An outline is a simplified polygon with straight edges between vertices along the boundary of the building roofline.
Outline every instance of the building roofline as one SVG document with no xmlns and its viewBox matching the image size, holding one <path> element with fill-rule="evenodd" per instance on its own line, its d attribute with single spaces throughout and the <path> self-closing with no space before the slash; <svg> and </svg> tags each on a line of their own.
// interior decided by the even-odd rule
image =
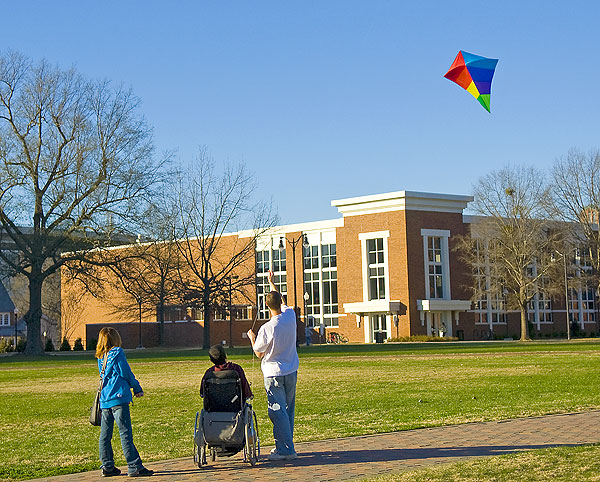
<svg viewBox="0 0 600 482">
<path fill-rule="evenodd" d="M 331 201 L 331 205 L 338 208 L 339 212 L 344 216 L 352 216 L 393 211 L 411 210 L 424 211 L 436 211 L 445 212 L 462 213 L 469 202 L 473 201 L 473 196 L 467 195 L 460 195 L 411 191 L 397 191 L 393 192 L 334 200 Z"/>
</svg>

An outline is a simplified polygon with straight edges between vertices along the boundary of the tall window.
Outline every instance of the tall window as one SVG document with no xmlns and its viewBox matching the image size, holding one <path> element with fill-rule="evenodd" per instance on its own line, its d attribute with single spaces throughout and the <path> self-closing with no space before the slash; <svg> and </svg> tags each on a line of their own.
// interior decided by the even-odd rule
<svg viewBox="0 0 600 482">
<path fill-rule="evenodd" d="M 579 280 L 579 286 L 569 289 L 569 315 L 570 321 L 579 323 L 581 329 L 585 329 L 584 323 L 595 323 L 595 290 L 588 278 L 592 272 L 592 265 L 587 250 L 581 248 L 576 250 L 574 261 L 574 265 L 576 269 L 575 278 Z"/>
<path fill-rule="evenodd" d="M 328 327 L 338 327 L 337 263 L 336 252 L 336 244 L 324 242 L 310 245 L 303 248 L 304 278 L 304 290 L 309 295 L 306 305 L 307 324 L 314 327 L 322 323 Z"/>
<path fill-rule="evenodd" d="M 366 243 L 367 249 L 368 275 L 368 285 L 369 289 L 368 294 L 369 295 L 368 299 L 371 300 L 386 299 L 385 286 L 385 264 L 384 255 L 383 238 L 377 238 L 375 239 L 368 239 Z"/>
<path fill-rule="evenodd" d="M 306 302 L 306 313 L 309 326 L 315 326 L 320 325 L 321 315 L 321 311 L 320 282 L 320 272 L 311 272 L 305 271 L 304 276 L 304 286 L 305 292 L 309 294 L 308 300 Z"/>
<path fill-rule="evenodd" d="M 270 291 L 267 274 L 270 268 L 274 274 L 274 282 L 277 288 L 282 295 L 287 296 L 286 256 L 286 251 L 284 247 L 281 249 L 264 249 L 256 252 L 257 291 L 258 315 L 259 319 L 268 319 L 270 314 L 266 305 L 266 296 Z"/>
<path fill-rule="evenodd" d="M 438 236 L 430 236 L 428 239 L 428 251 L 427 255 L 429 284 L 429 299 L 437 299 L 444 298 L 443 274 L 442 253 L 442 238 Z"/>
<path fill-rule="evenodd" d="M 506 323 L 506 304 L 504 296 L 502 292 L 502 284 L 494 270 L 495 262 L 491 261 L 487 243 L 476 238 L 475 243 L 476 262 L 474 268 L 474 274 L 475 288 L 477 295 L 477 299 L 474 309 L 476 323 L 490 325 L 490 329 L 492 324 L 502 324 Z"/>
<path fill-rule="evenodd" d="M 10 325 L 10 314 L 8 313 L 0 313 L 0 325 L 2 326 L 6 326 Z"/>
<path fill-rule="evenodd" d="M 539 331 L 541 324 L 552 322 L 552 309 L 551 300 L 547 290 L 548 281 L 545 276 L 538 277 L 538 279 L 533 288 L 533 295 L 528 303 L 527 309 L 529 322 L 535 324 Z M 537 267 L 535 263 L 528 267 L 528 274 L 532 277 L 537 276 Z"/>
</svg>

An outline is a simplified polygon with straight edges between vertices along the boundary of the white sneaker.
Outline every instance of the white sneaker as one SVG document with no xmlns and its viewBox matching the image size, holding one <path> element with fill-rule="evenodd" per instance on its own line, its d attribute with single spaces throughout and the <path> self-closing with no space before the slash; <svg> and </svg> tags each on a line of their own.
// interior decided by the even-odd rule
<svg viewBox="0 0 600 482">
<path fill-rule="evenodd" d="M 282 455 L 276 452 L 272 452 L 268 455 L 267 459 L 273 461 L 282 460 L 286 460 L 286 456 L 284 455 Z"/>
<path fill-rule="evenodd" d="M 274 449 L 271 449 L 270 454 L 273 454 L 277 453 L 277 452 L 276 448 L 272 448 Z"/>
<path fill-rule="evenodd" d="M 276 461 L 279 460 L 293 460 L 298 458 L 297 454 L 294 451 L 294 453 L 283 455 L 285 454 L 280 454 L 275 451 L 276 452 L 272 451 L 271 452 L 268 456 L 268 460 Z"/>
</svg>

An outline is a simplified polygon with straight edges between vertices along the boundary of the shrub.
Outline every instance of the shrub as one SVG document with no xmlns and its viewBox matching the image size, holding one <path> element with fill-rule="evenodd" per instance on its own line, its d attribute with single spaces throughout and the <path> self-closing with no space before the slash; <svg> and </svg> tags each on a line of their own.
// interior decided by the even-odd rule
<svg viewBox="0 0 600 482">
<path fill-rule="evenodd" d="M 393 342 L 426 342 L 437 341 L 435 342 L 442 341 L 458 341 L 458 337 L 443 337 L 423 335 L 414 335 L 410 336 L 394 338 L 390 338 L 386 341 Z"/>
<path fill-rule="evenodd" d="M 81 338 L 77 338 L 74 343 L 73 347 L 73 351 L 83 351 L 84 347 L 83 348 L 82 340 Z"/>
<path fill-rule="evenodd" d="M 64 337 L 61 344 L 59 348 L 59 351 L 70 351 L 71 349 L 69 342 L 66 337 Z"/>
<path fill-rule="evenodd" d="M 596 337 L 596 333 L 595 332 L 591 332 L 590 335 L 591 338 L 595 338 Z"/>
<path fill-rule="evenodd" d="M 5 353 L 14 351 L 13 350 L 13 346 L 12 339 L 8 338 L 0 338 L 0 353 Z"/>
<path fill-rule="evenodd" d="M 97 343 L 97 338 L 90 338 L 92 339 L 88 339 L 86 343 L 86 350 L 95 351 Z"/>
<path fill-rule="evenodd" d="M 551 333 L 546 333 L 545 336 L 546 338 L 550 338 L 552 336 Z"/>
<path fill-rule="evenodd" d="M 50 352 L 54 351 L 54 346 L 51 338 L 48 338 L 45 345 L 45 350 L 46 352 Z"/>
<path fill-rule="evenodd" d="M 26 339 L 22 337 L 19 337 L 17 340 L 17 352 L 24 352 L 26 347 Z"/>
</svg>

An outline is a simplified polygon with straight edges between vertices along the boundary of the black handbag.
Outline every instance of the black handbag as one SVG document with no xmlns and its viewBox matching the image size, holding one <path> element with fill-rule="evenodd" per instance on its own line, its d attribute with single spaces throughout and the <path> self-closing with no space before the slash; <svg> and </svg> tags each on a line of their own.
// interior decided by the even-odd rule
<svg viewBox="0 0 600 482">
<path fill-rule="evenodd" d="M 96 426 L 101 426 L 102 412 L 100 406 L 100 398 L 101 392 L 103 385 L 103 377 L 106 366 L 107 358 L 107 354 L 105 354 L 102 369 L 100 376 L 99 386 L 92 406 L 90 410 L 90 415 L 89 420 L 91 425 Z"/>
</svg>

